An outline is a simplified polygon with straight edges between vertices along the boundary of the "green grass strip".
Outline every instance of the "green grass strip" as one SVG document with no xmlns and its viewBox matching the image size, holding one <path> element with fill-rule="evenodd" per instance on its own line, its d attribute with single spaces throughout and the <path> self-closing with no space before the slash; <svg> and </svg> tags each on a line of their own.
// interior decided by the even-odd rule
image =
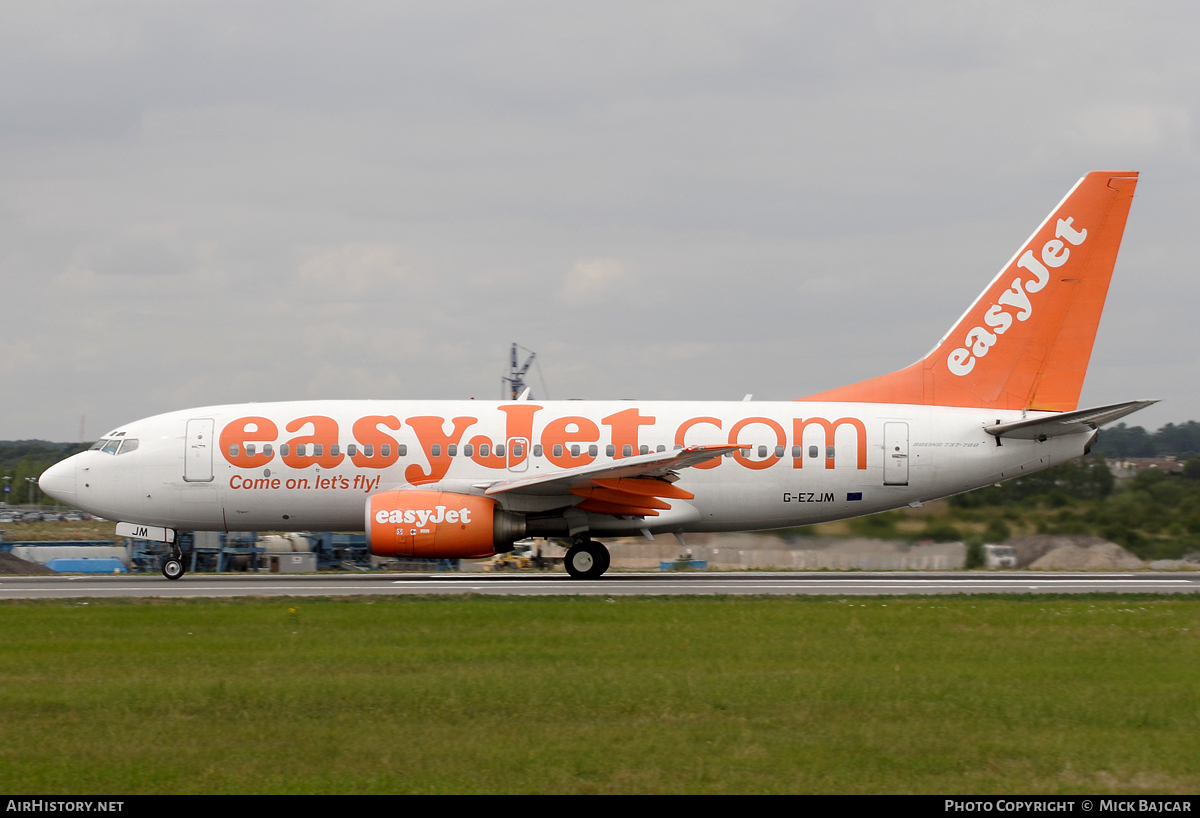
<svg viewBox="0 0 1200 818">
<path fill-rule="evenodd" d="M 1200 787 L 1200 596 L 1071 595 L 1030 597 L 770 598 L 524 598 L 462 597 L 206 601 L 56 601 L 0 603 L 0 791 L 30 793 L 463 793 L 472 792 L 693 793 L 1196 793 Z"/>
</svg>

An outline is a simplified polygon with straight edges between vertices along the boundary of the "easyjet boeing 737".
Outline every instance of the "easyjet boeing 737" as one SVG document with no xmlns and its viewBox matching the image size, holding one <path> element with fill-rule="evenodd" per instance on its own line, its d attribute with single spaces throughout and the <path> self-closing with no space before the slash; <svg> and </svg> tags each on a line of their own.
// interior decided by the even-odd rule
<svg viewBox="0 0 1200 818">
<path fill-rule="evenodd" d="M 516 401 L 319 401 L 215 406 L 168 413 L 124 425 L 41 475 L 40 486 L 50 497 L 119 523 L 118 533 L 172 544 L 162 573 L 175 580 L 185 573 L 174 530 L 364 530 L 374 555 L 477 559 L 507 549 L 524 537 L 570 538 L 566 567 L 572 577 L 597 578 L 608 568 L 608 551 L 594 537 L 770 529 L 865 515 L 975 489 L 1080 457 L 1090 449 L 1100 426 L 1152 403 L 1138 401 L 1079 411 L 1077 404 L 1138 175 L 1131 172 L 1094 172 L 1081 179 L 926 357 L 897 372 L 790 402 Z"/>
</svg>

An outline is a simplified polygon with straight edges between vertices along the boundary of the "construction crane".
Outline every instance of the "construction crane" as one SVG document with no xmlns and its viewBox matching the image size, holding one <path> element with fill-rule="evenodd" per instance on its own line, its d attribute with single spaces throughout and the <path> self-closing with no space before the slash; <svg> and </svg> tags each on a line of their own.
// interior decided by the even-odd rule
<svg viewBox="0 0 1200 818">
<path fill-rule="evenodd" d="M 518 399 L 527 389 L 524 378 L 530 368 L 536 361 L 536 353 L 512 343 L 508 375 L 502 377 L 502 397 L 514 400 Z M 519 363 L 518 350 L 529 352 L 529 356 L 521 366 Z M 546 392 L 544 381 L 541 375 L 539 363 L 537 367 L 539 379 L 542 383 L 543 393 Z"/>
</svg>

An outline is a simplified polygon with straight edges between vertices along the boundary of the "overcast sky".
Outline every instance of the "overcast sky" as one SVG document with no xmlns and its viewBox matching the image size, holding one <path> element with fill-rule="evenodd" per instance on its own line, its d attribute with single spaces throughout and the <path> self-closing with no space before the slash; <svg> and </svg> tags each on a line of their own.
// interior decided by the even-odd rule
<svg viewBox="0 0 1200 818">
<path fill-rule="evenodd" d="M 1094 168 L 1142 172 L 1080 406 L 1151 397 L 1164 402 L 1128 420 L 1148 427 L 1200 418 L 1197 117 L 1200 92 L 1200 6 L 1194 3 L 777 3 L 631 2 L 577 3 L 205 2 L 3 3 L 0 15 L 0 439 L 78 440 L 83 415 L 88 440 L 121 423 L 165 411 L 215 403 L 317 398 L 496 398 L 512 341 L 537 351 L 549 398 L 790 399 L 897 369 L 923 357 L 1078 178 Z"/>
</svg>

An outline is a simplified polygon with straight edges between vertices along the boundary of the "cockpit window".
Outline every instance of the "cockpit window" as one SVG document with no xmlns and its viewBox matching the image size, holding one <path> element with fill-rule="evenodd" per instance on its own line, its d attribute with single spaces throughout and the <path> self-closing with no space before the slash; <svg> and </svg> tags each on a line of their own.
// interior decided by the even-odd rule
<svg viewBox="0 0 1200 818">
<path fill-rule="evenodd" d="M 101 450 L 105 453 L 116 454 L 121 442 L 120 438 L 106 441 Z"/>
<path fill-rule="evenodd" d="M 136 450 L 139 445 L 138 439 L 133 439 L 127 438 L 122 441 L 122 444 L 118 454 L 123 455 Z"/>
<path fill-rule="evenodd" d="M 98 450 L 102 448 L 107 441 L 102 439 L 95 442 L 89 449 L 89 451 Z"/>
</svg>

